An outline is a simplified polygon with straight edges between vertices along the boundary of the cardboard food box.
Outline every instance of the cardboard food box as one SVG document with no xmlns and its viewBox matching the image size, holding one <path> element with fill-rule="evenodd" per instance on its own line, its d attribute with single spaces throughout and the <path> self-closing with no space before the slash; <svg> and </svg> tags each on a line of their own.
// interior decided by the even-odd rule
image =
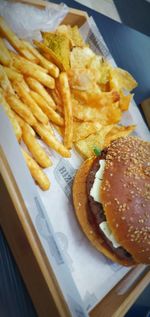
<svg viewBox="0 0 150 317">
<path fill-rule="evenodd" d="M 71 316 L 79 317 L 90 316 L 94 317 L 99 316 L 107 317 L 110 316 L 123 316 L 139 295 L 149 283 L 150 279 L 150 274 L 146 266 L 140 265 L 131 269 L 127 269 L 108 262 L 92 248 L 78 228 L 74 215 L 69 218 L 66 216 L 66 222 L 59 219 L 59 212 L 54 218 L 56 200 L 48 194 L 40 196 L 39 192 L 35 186 L 23 159 L 16 139 L 13 133 L 9 122 L 3 110 L 0 107 L 0 170 L 1 174 L 0 179 L 0 196 L 1 208 L 0 217 L 1 225 L 12 251 L 39 316 L 43 317 L 54 316 L 64 317 Z M 63 22 L 66 24 L 82 26 L 86 21 L 88 17 L 86 13 L 74 9 L 70 9 Z M 51 6 L 51 4 L 44 1 L 30 0 L 24 0 L 23 2 L 37 6 L 41 9 L 46 6 Z M 55 167 L 55 173 L 65 169 L 65 161 L 59 160 Z M 73 227 L 79 236 L 78 241 L 73 239 L 74 234 Z M 61 225 L 57 227 L 57 219 L 58 223 L 62 222 L 65 228 L 64 232 Z M 75 169 L 70 165 L 70 173 L 74 173 Z M 62 193 L 68 197 L 68 188 Z M 66 212 L 67 213 L 67 198 L 65 198 Z M 70 234 L 67 227 L 70 221 Z M 71 250 L 68 251 L 68 238 Z M 60 188 L 65 186 L 66 183 L 60 184 Z M 56 192 L 57 195 L 57 182 L 56 185 Z M 62 216 L 60 209 L 60 219 Z M 86 289 L 86 297 L 84 293 Z"/>
</svg>

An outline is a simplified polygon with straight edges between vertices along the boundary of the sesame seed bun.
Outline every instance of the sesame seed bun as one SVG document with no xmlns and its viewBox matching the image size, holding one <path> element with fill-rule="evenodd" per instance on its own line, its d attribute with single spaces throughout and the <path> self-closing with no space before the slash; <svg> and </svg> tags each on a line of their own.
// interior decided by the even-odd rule
<svg viewBox="0 0 150 317">
<path fill-rule="evenodd" d="M 93 161 L 96 157 L 92 157 L 92 158 L 85 161 L 77 172 L 74 179 L 72 191 L 73 195 L 73 200 L 75 212 L 80 225 L 83 231 L 94 247 L 108 258 L 114 262 L 116 262 L 122 265 L 128 266 L 129 262 L 124 259 L 121 259 L 117 257 L 115 253 L 110 250 L 105 242 L 101 236 L 90 223 L 88 220 L 88 201 L 86 183 L 87 177 L 92 165 Z M 135 263 L 134 261 L 130 261 L 130 265 L 134 265 Z"/>
<path fill-rule="evenodd" d="M 125 249 L 130 253 L 136 262 L 150 264 L 150 143 L 134 137 L 126 137 L 115 140 L 108 148 L 106 159 L 106 164 L 102 184 L 100 191 L 101 199 L 108 224 L 116 239 L 121 245 Z"/>
</svg>

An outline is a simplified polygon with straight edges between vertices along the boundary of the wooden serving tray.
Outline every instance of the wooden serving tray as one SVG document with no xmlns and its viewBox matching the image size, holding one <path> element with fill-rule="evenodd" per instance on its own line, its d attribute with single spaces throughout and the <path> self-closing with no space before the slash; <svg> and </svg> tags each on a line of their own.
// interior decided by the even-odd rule
<svg viewBox="0 0 150 317">
<path fill-rule="evenodd" d="M 2 148 L 0 148 L 0 201 L 1 205 L 0 212 L 0 222 L 7 240 L 17 263 L 34 305 L 39 317 L 68 317 L 72 315 L 69 310 L 54 274 L 43 249 L 40 241 L 29 216 L 28 211 L 22 197 L 19 189 L 16 184 L 15 179 L 4 155 Z M 89 314 L 90 317 L 120 317 L 124 315 L 150 281 L 150 272 L 145 266 L 139 265 L 139 266 L 131 270 L 105 297 Z M 71 8 L 63 23 L 81 26 L 87 19 L 87 13 Z M 51 6 L 51 4 L 41 0 L 22 0 L 21 2 L 32 4 L 42 7 L 46 5 Z"/>
</svg>

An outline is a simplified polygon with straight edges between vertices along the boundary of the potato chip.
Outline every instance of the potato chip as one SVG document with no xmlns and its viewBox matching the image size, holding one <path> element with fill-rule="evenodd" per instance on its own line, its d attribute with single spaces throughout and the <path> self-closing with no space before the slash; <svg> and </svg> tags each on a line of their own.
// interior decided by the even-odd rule
<svg viewBox="0 0 150 317">
<path fill-rule="evenodd" d="M 111 89 L 124 89 L 128 91 L 132 91 L 137 85 L 137 83 L 130 73 L 120 68 L 111 68 L 110 73 L 111 78 L 110 81 L 110 85 Z"/>
<path fill-rule="evenodd" d="M 101 128 L 101 130 L 96 133 L 90 135 L 86 138 L 77 142 L 74 143 L 76 149 L 82 157 L 83 156 L 86 160 L 86 158 L 90 158 L 94 153 L 94 148 L 97 148 L 101 150 L 104 148 L 105 141 L 105 137 L 109 132 L 112 128 L 112 125 L 108 125 Z"/>
<path fill-rule="evenodd" d="M 95 55 L 92 59 L 90 64 L 89 69 L 91 75 L 94 79 L 100 86 L 105 84 L 109 82 L 110 74 L 111 65 L 106 61 L 104 61 L 102 57 L 97 55 Z"/>
<path fill-rule="evenodd" d="M 64 34 L 58 33 L 43 32 L 42 34 L 43 38 L 43 43 L 54 52 L 57 57 L 63 64 L 65 70 L 69 69 L 70 67 L 70 49 L 69 40 Z"/>
<path fill-rule="evenodd" d="M 73 90 L 73 94 L 77 100 L 78 100 L 82 103 L 86 104 L 91 107 L 101 108 L 102 107 L 111 107 L 112 104 L 118 101 L 119 101 L 120 97 L 119 93 L 117 91 L 103 92 L 96 93 L 94 92 L 85 92 L 77 90 Z"/>
<path fill-rule="evenodd" d="M 100 87 L 99 86 L 96 82 L 95 79 L 92 74 L 91 74 L 89 70 L 85 69 L 73 69 L 75 70 L 70 70 L 68 73 L 70 87 L 74 90 L 83 91 L 89 91 L 93 93 L 100 93 L 101 91 Z"/>
<path fill-rule="evenodd" d="M 102 125 L 98 122 L 81 122 L 83 123 L 75 121 L 73 123 L 73 142 L 76 142 L 80 140 L 84 139 L 90 135 L 94 133 L 99 131 L 102 127 Z"/>
<path fill-rule="evenodd" d="M 101 85 L 108 83 L 110 78 L 110 71 L 112 67 L 110 63 L 105 60 L 102 60 L 102 62 L 100 68 L 99 78 L 98 83 Z"/>
<path fill-rule="evenodd" d="M 106 125 L 119 122 L 121 118 L 122 113 L 120 109 L 117 105 L 113 104 L 109 107 L 102 107 L 101 110 L 100 110 L 96 108 L 83 105 L 76 100 L 77 99 L 72 98 L 73 114 L 74 118 L 78 119 L 80 121 L 97 121 L 103 125 Z"/>
<path fill-rule="evenodd" d="M 71 68 L 77 77 L 77 72 L 80 76 L 81 70 L 83 74 L 84 72 L 84 76 L 88 76 L 95 84 L 103 85 L 109 82 L 111 65 L 106 61 L 103 60 L 102 56 L 96 55 L 95 55 L 91 49 L 87 47 L 81 48 L 75 47 L 72 51 L 70 55 Z"/>
<path fill-rule="evenodd" d="M 133 94 L 124 95 L 124 94 L 121 90 L 119 93 L 120 95 L 119 106 L 122 111 L 127 111 L 128 109 L 133 96 Z"/>
<path fill-rule="evenodd" d="M 129 134 L 133 132 L 133 131 L 136 127 L 136 125 L 124 126 L 114 125 L 116 126 L 113 126 L 109 133 L 106 135 L 104 145 L 105 146 L 107 147 L 112 141 L 116 139 L 121 137 L 125 137 L 129 135 Z"/>
<path fill-rule="evenodd" d="M 90 65 L 92 60 L 95 55 L 95 53 L 88 47 L 83 48 L 77 47 L 75 47 L 70 54 L 70 59 L 71 69 L 73 69 L 73 70 L 81 68 L 81 69 L 88 68 Z"/>
</svg>

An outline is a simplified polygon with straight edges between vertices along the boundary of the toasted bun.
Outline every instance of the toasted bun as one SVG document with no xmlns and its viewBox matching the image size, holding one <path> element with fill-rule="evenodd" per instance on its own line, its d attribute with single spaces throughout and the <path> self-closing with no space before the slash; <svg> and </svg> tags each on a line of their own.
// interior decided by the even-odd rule
<svg viewBox="0 0 150 317">
<path fill-rule="evenodd" d="M 83 231 L 94 247 L 108 258 L 114 262 L 116 262 L 122 265 L 129 265 L 129 261 L 119 259 L 114 253 L 110 251 L 107 245 L 101 237 L 94 229 L 90 223 L 89 223 L 87 215 L 88 207 L 88 199 L 86 189 L 86 179 L 93 162 L 94 158 L 92 158 L 87 160 L 82 164 L 75 177 L 73 185 L 73 199 L 74 207 L 76 214 L 78 220 L 80 224 Z M 132 265 L 132 262 L 130 262 L 130 265 Z M 135 264 L 134 261 L 133 264 Z"/>
<path fill-rule="evenodd" d="M 126 137 L 115 140 L 108 148 L 105 171 L 104 171 L 101 189 L 101 200 L 108 223 L 116 239 L 132 256 L 136 262 L 138 262 L 150 264 L 150 143 L 146 142 L 134 137 Z"/>
</svg>

